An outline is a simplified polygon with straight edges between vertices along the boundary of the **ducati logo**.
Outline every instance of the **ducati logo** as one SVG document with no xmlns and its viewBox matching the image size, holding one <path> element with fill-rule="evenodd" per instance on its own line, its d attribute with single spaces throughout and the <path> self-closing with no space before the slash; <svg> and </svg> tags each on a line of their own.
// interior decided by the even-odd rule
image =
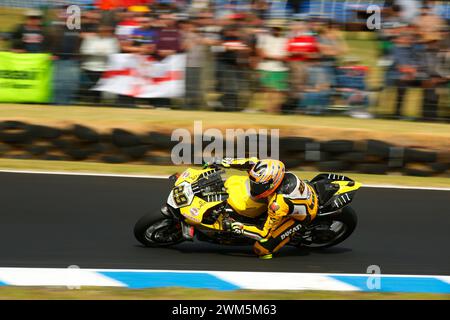
<svg viewBox="0 0 450 320">
<path fill-rule="evenodd" d="M 294 227 L 288 230 L 281 235 L 281 240 L 283 240 L 288 237 L 290 236 L 301 229 L 302 226 L 299 224 Z"/>
</svg>

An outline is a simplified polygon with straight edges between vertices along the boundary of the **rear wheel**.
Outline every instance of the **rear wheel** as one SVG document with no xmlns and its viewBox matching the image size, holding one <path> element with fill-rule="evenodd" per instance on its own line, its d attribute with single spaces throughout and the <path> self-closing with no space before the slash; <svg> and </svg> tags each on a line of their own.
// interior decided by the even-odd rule
<svg viewBox="0 0 450 320">
<path fill-rule="evenodd" d="M 357 222 L 357 216 L 355 211 L 351 207 L 347 206 L 342 209 L 342 213 L 333 217 L 319 219 L 311 225 L 309 229 L 301 235 L 302 238 L 299 247 L 320 248 L 328 248 L 336 245 L 342 242 L 350 236 L 356 228 Z"/>
<path fill-rule="evenodd" d="M 180 223 L 172 219 L 163 217 L 156 217 L 150 214 L 149 215 L 143 216 L 136 224 L 134 228 L 134 235 L 139 242 L 148 247 L 161 247 L 174 245 L 183 241 L 181 227 Z"/>
</svg>

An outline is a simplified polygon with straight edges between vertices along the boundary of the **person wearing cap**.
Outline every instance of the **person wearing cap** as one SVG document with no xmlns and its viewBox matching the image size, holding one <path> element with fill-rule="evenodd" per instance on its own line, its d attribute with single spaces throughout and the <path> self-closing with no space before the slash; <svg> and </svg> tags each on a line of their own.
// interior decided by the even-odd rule
<svg viewBox="0 0 450 320">
<path fill-rule="evenodd" d="M 126 40 L 133 35 L 134 31 L 139 28 L 141 24 L 138 20 L 142 18 L 148 17 L 151 11 L 148 6 L 130 6 L 126 11 L 120 14 L 122 18 L 120 22 L 117 25 L 115 32 L 116 36 L 118 36 L 119 40 Z"/>
<path fill-rule="evenodd" d="M 28 10 L 25 14 L 25 22 L 17 27 L 12 36 L 12 51 L 22 53 L 44 53 L 47 49 L 47 39 L 42 26 L 42 12 L 38 10 Z"/>
</svg>

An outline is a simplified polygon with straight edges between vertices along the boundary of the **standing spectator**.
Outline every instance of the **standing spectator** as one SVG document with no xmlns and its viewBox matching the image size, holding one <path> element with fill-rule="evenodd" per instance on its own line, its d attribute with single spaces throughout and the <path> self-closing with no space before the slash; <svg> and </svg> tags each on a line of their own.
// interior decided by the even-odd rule
<svg viewBox="0 0 450 320">
<path fill-rule="evenodd" d="M 445 27 L 445 22 L 440 16 L 433 12 L 433 9 L 426 1 L 422 7 L 420 11 L 420 15 L 415 19 L 414 24 L 418 27 L 419 35 L 424 38 L 431 36 L 439 39 L 441 34 L 441 30 Z"/>
<path fill-rule="evenodd" d="M 324 25 L 319 31 L 318 37 L 319 49 L 322 56 L 322 64 L 329 75 L 329 78 L 331 82 L 331 86 L 335 86 L 336 83 L 338 60 L 339 57 L 346 53 L 347 47 L 345 40 L 337 26 L 332 22 L 330 21 Z"/>
<path fill-rule="evenodd" d="M 366 87 L 366 77 L 368 69 L 367 67 L 355 64 L 358 59 L 347 58 L 347 64 L 338 68 L 338 75 L 336 84 L 337 84 L 336 92 L 340 94 L 349 110 L 349 114 L 353 117 L 358 118 L 370 118 L 371 116 L 367 111 L 369 104 L 369 96 Z"/>
<path fill-rule="evenodd" d="M 131 53 L 147 55 L 154 54 L 157 38 L 157 32 L 154 26 L 154 20 L 147 16 L 135 18 L 137 23 L 138 23 L 138 27 L 134 29 L 130 35 L 125 38 L 122 38 L 121 45 L 122 52 L 127 53 Z"/>
<path fill-rule="evenodd" d="M 162 59 L 170 55 L 180 52 L 182 48 L 182 40 L 180 31 L 178 28 L 176 18 L 174 14 L 162 14 L 159 19 L 159 28 L 157 32 L 156 41 L 156 53 L 158 57 Z"/>
<path fill-rule="evenodd" d="M 424 90 L 423 95 L 422 118 L 424 120 L 437 120 L 438 116 L 439 96 L 438 91 L 446 86 L 449 82 L 450 77 L 449 70 L 449 65 L 448 48 L 441 47 L 442 43 L 436 34 L 429 34 L 425 41 L 426 41 L 424 49 L 420 57 L 422 76 L 423 77 L 422 86 Z"/>
<path fill-rule="evenodd" d="M 240 28 L 236 25 L 229 25 L 224 28 L 222 32 L 221 46 L 216 49 L 221 51 L 217 53 L 216 67 L 217 85 L 217 90 L 221 93 L 220 102 L 218 108 L 222 110 L 235 111 L 240 108 L 239 93 L 241 88 L 240 86 L 245 78 L 242 74 L 242 70 L 240 70 L 240 61 L 241 55 L 250 49 L 241 37 Z"/>
<path fill-rule="evenodd" d="M 287 38 L 282 36 L 282 28 L 277 26 L 272 27 L 269 34 L 264 34 L 259 36 L 257 44 L 257 48 L 259 55 L 262 60 L 257 67 L 260 73 L 260 79 L 263 89 L 266 93 L 268 102 L 267 109 L 268 112 L 277 112 L 281 111 L 281 106 L 283 102 L 285 93 L 288 88 L 288 69 L 286 66 L 285 62 L 287 58 Z"/>
<path fill-rule="evenodd" d="M 205 78 L 204 89 L 207 91 L 214 91 L 219 92 L 216 67 L 217 53 L 221 48 L 221 35 L 222 27 L 214 18 L 213 12 L 205 11 L 195 15 L 196 32 L 206 42 L 207 48 L 205 59 L 202 63 Z M 206 103 L 213 109 L 215 104 L 217 107 L 220 103 L 216 101 L 211 101 L 206 98 Z"/>
<path fill-rule="evenodd" d="M 290 73 L 289 77 L 290 83 L 289 102 L 289 110 L 293 107 L 296 108 L 298 104 L 298 97 L 305 83 L 307 75 L 305 74 L 308 67 L 308 62 L 319 54 L 319 49 L 317 39 L 308 27 L 306 23 L 302 21 L 296 21 L 291 26 L 291 33 L 287 45 L 288 57 L 288 61 Z"/>
<path fill-rule="evenodd" d="M 141 17 L 147 16 L 151 10 L 146 6 L 131 6 L 124 12 L 120 12 L 118 15 L 120 22 L 117 24 L 115 32 L 116 36 L 118 37 L 120 41 L 124 40 L 128 40 L 133 34 L 135 29 L 138 29 L 141 25 L 138 20 Z"/>
<path fill-rule="evenodd" d="M 41 11 L 32 9 L 34 10 L 28 10 L 25 14 L 26 18 L 24 24 L 21 24 L 14 32 L 12 36 L 12 51 L 20 53 L 41 53 L 46 52 L 48 43 L 47 40 L 48 40 L 44 32 L 42 25 L 43 20 Z"/>
<path fill-rule="evenodd" d="M 103 72 L 107 70 L 108 56 L 120 52 L 120 45 L 117 39 L 114 35 L 114 29 L 110 26 L 103 25 L 98 28 L 98 33 L 85 38 L 82 43 L 80 51 L 83 57 L 82 67 L 83 81 L 82 89 L 84 93 L 83 96 L 92 98 L 92 102 L 98 103 L 100 102 L 101 92 L 90 90 L 99 80 Z"/>
<path fill-rule="evenodd" d="M 82 38 L 87 37 L 91 35 L 95 35 L 99 26 L 102 15 L 100 11 L 94 8 L 90 8 L 87 10 L 83 10 L 82 12 L 81 23 L 81 34 Z"/>
<path fill-rule="evenodd" d="M 267 18 L 269 7 L 270 9 L 270 5 L 267 0 L 253 0 L 252 3 L 252 7 L 257 16 L 261 19 L 263 19 Z"/>
<path fill-rule="evenodd" d="M 321 60 L 320 56 L 315 58 L 311 59 L 307 69 L 307 75 L 306 84 L 303 89 L 301 102 L 300 103 L 300 107 L 305 109 L 306 114 L 318 115 L 323 114 L 329 106 L 331 93 L 330 89 L 331 87 L 331 81 L 328 73 L 321 64 Z"/>
<path fill-rule="evenodd" d="M 257 50 L 257 43 L 258 35 L 265 32 L 262 20 L 253 14 L 247 14 L 241 25 L 241 38 L 245 45 L 246 50 L 240 51 L 239 68 L 241 71 L 241 77 L 242 81 L 240 85 L 241 90 L 240 95 L 240 103 L 248 112 L 252 112 L 252 107 L 256 106 L 254 98 L 257 98 L 252 94 L 258 91 L 260 87 L 259 82 L 259 73 L 257 70 L 257 66 L 260 61 Z"/>
<path fill-rule="evenodd" d="M 405 94 L 406 94 L 408 87 L 412 86 L 416 80 L 418 62 L 414 48 L 413 37 L 409 27 L 402 27 L 398 34 L 394 40 L 393 55 L 393 63 L 388 73 L 388 77 L 392 79 L 394 85 L 397 90 L 397 96 L 395 116 L 399 119 L 402 115 L 402 111 Z"/>
<path fill-rule="evenodd" d="M 391 67 L 393 60 L 392 54 L 393 55 L 394 40 L 399 26 L 402 22 L 401 16 L 401 7 L 397 5 L 391 5 L 393 6 L 386 7 L 383 11 L 383 15 L 382 26 L 377 34 L 379 38 L 380 48 L 380 55 L 378 65 L 382 67 Z"/>
<path fill-rule="evenodd" d="M 182 40 L 181 33 L 178 27 L 175 15 L 170 13 L 164 13 L 160 15 L 157 26 L 159 27 L 156 34 L 155 53 L 156 58 L 161 60 L 166 58 L 171 55 L 181 52 L 182 48 Z M 150 100 L 153 105 L 157 107 L 171 107 L 172 103 L 170 98 L 155 98 Z"/>
<path fill-rule="evenodd" d="M 185 80 L 186 84 L 186 97 L 185 106 L 190 109 L 194 109 L 199 107 L 203 104 L 202 93 L 202 66 L 206 59 L 206 48 L 205 44 L 207 44 L 208 40 L 203 38 L 200 33 L 197 32 L 197 25 L 192 19 L 183 23 L 183 46 L 186 51 L 187 56 L 186 67 L 186 76 Z"/>
<path fill-rule="evenodd" d="M 68 105 L 76 101 L 79 88 L 80 78 L 80 57 L 79 52 L 81 39 L 79 30 L 71 30 L 67 28 L 65 23 L 66 19 L 66 14 L 64 9 L 59 11 L 58 20 L 55 21 L 51 29 L 50 46 L 50 50 L 53 56 L 53 68 L 54 72 L 53 81 L 53 102 L 58 105 Z"/>
</svg>

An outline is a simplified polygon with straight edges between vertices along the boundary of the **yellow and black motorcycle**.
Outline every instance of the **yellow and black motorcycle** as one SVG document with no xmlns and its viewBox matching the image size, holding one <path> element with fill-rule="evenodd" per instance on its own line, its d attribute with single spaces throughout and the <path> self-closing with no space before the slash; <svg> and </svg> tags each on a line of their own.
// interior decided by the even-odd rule
<svg viewBox="0 0 450 320">
<path fill-rule="evenodd" d="M 147 247 L 158 247 L 174 245 L 184 241 L 198 240 L 226 245 L 249 245 L 259 238 L 251 239 L 242 235 L 236 235 L 229 230 L 230 221 L 236 220 L 249 224 L 262 224 L 266 220 L 267 210 L 267 205 L 253 201 L 248 194 L 248 177 L 236 175 L 225 178 L 225 171 L 215 166 L 200 170 L 189 168 L 181 174 L 177 174 L 169 177 L 174 185 L 165 204 L 161 209 L 161 214 L 149 214 L 142 217 L 135 225 L 134 232 L 136 239 Z M 357 225 L 357 217 L 355 212 L 349 205 L 361 184 L 345 176 L 330 173 L 322 173 L 310 181 L 306 181 L 316 190 L 319 200 L 319 211 L 315 219 L 309 224 L 304 226 L 297 232 L 290 235 L 291 239 L 288 245 L 322 248 L 330 247 L 342 242 L 351 235 Z"/>
</svg>

